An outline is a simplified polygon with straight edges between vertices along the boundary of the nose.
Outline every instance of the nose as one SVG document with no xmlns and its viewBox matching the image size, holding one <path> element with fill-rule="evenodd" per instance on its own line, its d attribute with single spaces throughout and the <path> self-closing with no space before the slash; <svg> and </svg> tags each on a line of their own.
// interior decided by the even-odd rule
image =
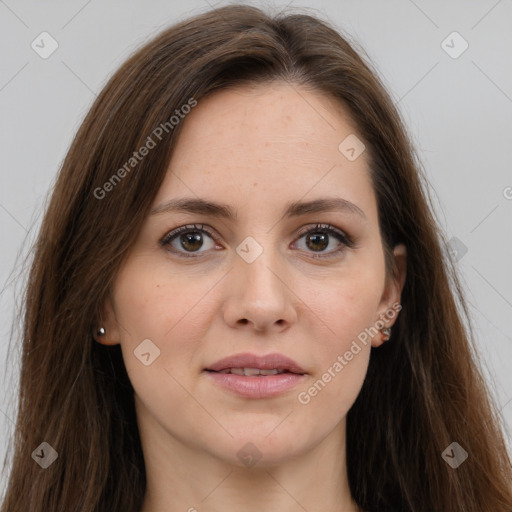
<svg viewBox="0 0 512 512">
<path fill-rule="evenodd" d="M 248 263 L 241 258 L 237 258 L 234 269 L 229 274 L 229 281 L 226 285 L 227 295 L 224 307 L 224 320 L 230 327 L 247 329 L 260 332 L 266 331 L 280 332 L 288 328 L 296 321 L 297 315 L 294 303 L 297 299 L 287 283 L 285 273 L 282 268 L 266 257 L 266 250 L 254 262 Z"/>
</svg>

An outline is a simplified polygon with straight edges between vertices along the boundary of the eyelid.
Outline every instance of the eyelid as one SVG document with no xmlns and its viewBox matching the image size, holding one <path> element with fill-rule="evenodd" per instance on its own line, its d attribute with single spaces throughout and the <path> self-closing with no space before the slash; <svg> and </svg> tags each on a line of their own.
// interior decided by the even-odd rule
<svg viewBox="0 0 512 512">
<path fill-rule="evenodd" d="M 192 231 L 203 231 L 207 233 L 216 243 L 220 243 L 220 237 L 218 237 L 214 230 L 208 226 L 204 224 L 189 224 L 180 226 L 172 230 L 167 233 L 160 239 L 159 244 L 164 247 L 169 246 L 171 241 L 176 238 L 179 234 L 188 232 Z M 190 253 L 188 254 L 192 255 L 195 253 Z M 182 253 L 180 251 L 175 251 Z"/>
</svg>

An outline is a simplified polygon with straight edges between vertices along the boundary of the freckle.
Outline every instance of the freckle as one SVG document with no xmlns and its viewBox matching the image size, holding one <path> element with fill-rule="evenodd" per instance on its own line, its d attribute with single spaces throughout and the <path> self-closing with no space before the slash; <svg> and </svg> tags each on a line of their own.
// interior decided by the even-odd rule
<svg viewBox="0 0 512 512">
<path fill-rule="evenodd" d="M 254 184 L 253 182 L 253 186 L 256 187 L 258 185 L 256 181 Z"/>
</svg>

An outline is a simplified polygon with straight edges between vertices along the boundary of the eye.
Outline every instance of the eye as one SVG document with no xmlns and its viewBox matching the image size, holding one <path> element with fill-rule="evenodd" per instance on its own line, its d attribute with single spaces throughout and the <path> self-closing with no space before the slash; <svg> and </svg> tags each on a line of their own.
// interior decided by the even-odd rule
<svg viewBox="0 0 512 512">
<path fill-rule="evenodd" d="M 181 256 L 186 257 L 195 257 L 215 247 L 218 240 L 214 232 L 202 224 L 195 224 L 182 226 L 168 233 L 160 240 L 160 244 L 168 250 Z M 354 248 L 356 244 L 352 238 L 338 229 L 328 224 L 318 224 L 313 227 L 307 227 L 302 229 L 298 235 L 299 237 L 298 242 L 304 239 L 305 247 L 298 247 L 307 252 L 319 253 L 311 255 L 316 258 L 325 258 L 337 256 L 346 248 Z M 333 240 L 337 242 L 338 247 L 328 251 L 324 251 L 332 244 Z M 297 242 L 295 244 L 302 245 Z"/>
<path fill-rule="evenodd" d="M 214 234 L 202 224 L 198 225 L 190 225 L 182 226 L 165 235 L 160 244 L 171 251 L 177 253 L 181 256 L 190 257 L 195 257 L 195 253 L 201 254 L 212 248 L 217 240 Z M 205 235 L 211 240 L 205 245 Z M 199 250 L 205 246 L 205 251 Z"/>
<path fill-rule="evenodd" d="M 299 247 L 309 252 L 320 253 L 317 255 L 313 255 L 313 257 L 327 258 L 339 255 L 346 247 L 352 248 L 356 245 L 352 238 L 333 226 L 326 224 L 317 224 L 314 228 L 308 227 L 302 230 L 299 234 L 299 241 L 303 239 L 305 247 Z M 325 251 L 333 241 L 332 239 L 337 242 L 338 247 L 329 251 Z"/>
</svg>

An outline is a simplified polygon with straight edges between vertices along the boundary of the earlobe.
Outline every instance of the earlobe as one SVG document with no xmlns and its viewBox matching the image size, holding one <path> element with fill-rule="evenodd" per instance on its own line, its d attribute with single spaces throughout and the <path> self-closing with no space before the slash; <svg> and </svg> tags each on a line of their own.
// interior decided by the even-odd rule
<svg viewBox="0 0 512 512">
<path fill-rule="evenodd" d="M 98 324 L 93 327 L 93 337 L 98 342 L 105 345 L 115 345 L 120 343 L 119 330 L 115 314 L 110 297 L 107 297 L 104 303 L 102 318 L 98 322 Z"/>
<path fill-rule="evenodd" d="M 381 345 L 391 337 L 391 327 L 395 322 L 401 308 L 401 296 L 403 288 L 405 284 L 407 261 L 407 253 L 405 245 L 401 244 L 395 246 L 393 253 L 396 267 L 396 278 L 387 276 L 385 288 L 381 300 L 378 319 L 375 321 L 381 334 L 380 339 L 373 339 L 372 346 L 377 347 Z"/>
</svg>

